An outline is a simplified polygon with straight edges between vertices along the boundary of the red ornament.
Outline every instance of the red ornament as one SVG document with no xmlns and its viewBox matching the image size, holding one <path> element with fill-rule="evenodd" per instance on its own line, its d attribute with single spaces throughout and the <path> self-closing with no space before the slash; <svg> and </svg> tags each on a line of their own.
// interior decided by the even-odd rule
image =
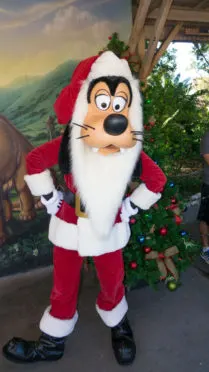
<svg viewBox="0 0 209 372">
<path fill-rule="evenodd" d="M 136 223 L 136 219 L 135 218 L 131 218 L 130 221 L 131 224 L 135 224 Z"/>
<path fill-rule="evenodd" d="M 133 261 L 133 262 L 130 263 L 130 265 L 131 269 L 135 270 L 137 268 L 138 264 L 137 263 Z"/>
<path fill-rule="evenodd" d="M 177 202 L 176 198 L 174 196 L 171 200 L 172 205 L 173 204 L 176 204 Z"/>
<path fill-rule="evenodd" d="M 108 39 L 111 40 L 112 40 L 112 36 L 109 36 Z"/>
<path fill-rule="evenodd" d="M 175 222 L 178 226 L 179 225 L 182 223 L 182 218 L 180 216 L 176 215 L 175 218 Z"/>
<path fill-rule="evenodd" d="M 149 123 L 152 127 L 156 124 L 155 123 L 154 121 L 150 121 Z"/>
<path fill-rule="evenodd" d="M 144 252 L 146 253 L 150 253 L 152 249 L 149 247 L 144 247 Z"/>
<path fill-rule="evenodd" d="M 159 229 L 159 232 L 161 236 L 163 236 L 167 235 L 168 231 L 169 230 L 165 227 L 163 227 Z"/>
<path fill-rule="evenodd" d="M 166 278 L 166 276 L 160 276 L 160 280 L 164 281 Z"/>
<path fill-rule="evenodd" d="M 164 259 L 165 257 L 163 253 L 159 253 L 158 255 L 159 259 Z"/>
</svg>

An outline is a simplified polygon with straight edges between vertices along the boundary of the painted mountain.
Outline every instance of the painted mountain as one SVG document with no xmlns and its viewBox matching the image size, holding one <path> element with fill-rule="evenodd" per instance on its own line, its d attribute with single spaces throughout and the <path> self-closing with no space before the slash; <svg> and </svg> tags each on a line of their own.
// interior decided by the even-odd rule
<svg viewBox="0 0 209 372">
<path fill-rule="evenodd" d="M 8 118 L 30 141 L 35 147 L 47 139 L 47 134 L 46 123 L 49 116 L 55 116 L 53 109 L 53 104 L 62 88 L 68 84 L 73 71 L 78 61 L 67 61 L 56 68 L 54 71 L 50 72 L 41 78 L 35 77 L 24 79 L 18 79 L 8 86 L 0 89 L 0 112 Z"/>
</svg>

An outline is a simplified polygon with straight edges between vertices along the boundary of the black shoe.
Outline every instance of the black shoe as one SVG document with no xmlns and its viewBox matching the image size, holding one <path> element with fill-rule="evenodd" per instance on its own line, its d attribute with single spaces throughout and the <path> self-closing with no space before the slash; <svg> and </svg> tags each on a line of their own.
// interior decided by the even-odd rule
<svg viewBox="0 0 209 372">
<path fill-rule="evenodd" d="M 9 360 L 13 362 L 20 363 L 30 363 L 40 361 L 54 361 L 59 359 L 63 356 L 64 352 L 65 344 L 65 338 L 55 338 L 43 333 L 42 333 L 38 341 L 27 341 L 23 339 L 19 338 L 14 338 L 7 343 L 3 348 L 3 355 Z"/>
<path fill-rule="evenodd" d="M 135 358 L 136 354 L 136 346 L 134 340 L 132 331 L 130 327 L 129 322 L 126 316 L 125 316 L 121 322 L 118 325 L 111 329 L 112 335 L 112 345 L 117 362 L 121 365 L 128 365 L 132 364 Z"/>
</svg>

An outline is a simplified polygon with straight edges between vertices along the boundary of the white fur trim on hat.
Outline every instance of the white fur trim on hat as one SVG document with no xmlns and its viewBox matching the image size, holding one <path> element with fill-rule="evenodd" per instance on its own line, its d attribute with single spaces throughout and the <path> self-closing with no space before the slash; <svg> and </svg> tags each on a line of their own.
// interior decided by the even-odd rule
<svg viewBox="0 0 209 372">
<path fill-rule="evenodd" d="M 93 64 L 90 73 L 87 80 L 91 80 L 96 79 L 102 76 L 120 76 L 124 77 L 129 80 L 132 80 L 133 78 L 130 68 L 128 64 L 127 60 L 118 58 L 113 52 L 109 51 L 107 51 L 102 54 Z"/>
<path fill-rule="evenodd" d="M 64 320 L 53 317 L 50 313 L 50 311 L 51 307 L 49 306 L 45 311 L 42 318 L 40 322 L 40 330 L 50 336 L 60 338 L 68 336 L 69 334 L 73 332 L 76 323 L 78 319 L 78 313 L 76 312 L 72 319 L 66 319 Z"/>
<path fill-rule="evenodd" d="M 101 318 L 106 325 L 111 328 L 117 326 L 121 321 L 124 317 L 128 310 L 128 305 L 125 296 L 124 296 L 120 302 L 116 307 L 109 311 L 104 310 L 100 309 L 98 305 L 96 305 L 96 309 Z"/>
<path fill-rule="evenodd" d="M 149 190 L 143 182 L 139 187 L 137 187 L 130 197 L 131 203 L 132 201 L 135 205 L 143 210 L 147 210 L 161 198 L 161 193 L 155 193 Z"/>
<path fill-rule="evenodd" d="M 52 192 L 55 188 L 51 174 L 49 170 L 48 169 L 44 171 L 43 172 L 30 175 L 26 175 L 25 174 L 24 179 L 28 186 L 32 194 L 32 195 L 37 196 L 46 195 Z"/>
</svg>

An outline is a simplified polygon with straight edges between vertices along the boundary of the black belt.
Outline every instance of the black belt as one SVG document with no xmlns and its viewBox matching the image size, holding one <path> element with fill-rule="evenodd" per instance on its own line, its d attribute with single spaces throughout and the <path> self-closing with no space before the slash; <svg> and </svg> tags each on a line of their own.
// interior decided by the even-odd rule
<svg viewBox="0 0 209 372">
<path fill-rule="evenodd" d="M 74 194 L 71 190 L 68 190 L 64 192 L 64 201 L 72 207 L 76 209 L 76 215 L 79 217 L 87 217 L 85 210 L 85 206 L 82 203 L 78 194 Z"/>
<path fill-rule="evenodd" d="M 82 203 L 78 194 L 74 194 L 71 190 L 68 190 L 64 192 L 64 201 L 69 205 L 74 208 L 75 208 L 76 212 L 76 216 L 79 217 L 87 218 L 87 213 L 86 215 L 85 207 Z M 134 209 L 136 206 L 131 201 L 131 205 Z M 125 199 L 125 194 L 123 199 Z M 139 209 L 140 211 L 140 208 Z"/>
</svg>

